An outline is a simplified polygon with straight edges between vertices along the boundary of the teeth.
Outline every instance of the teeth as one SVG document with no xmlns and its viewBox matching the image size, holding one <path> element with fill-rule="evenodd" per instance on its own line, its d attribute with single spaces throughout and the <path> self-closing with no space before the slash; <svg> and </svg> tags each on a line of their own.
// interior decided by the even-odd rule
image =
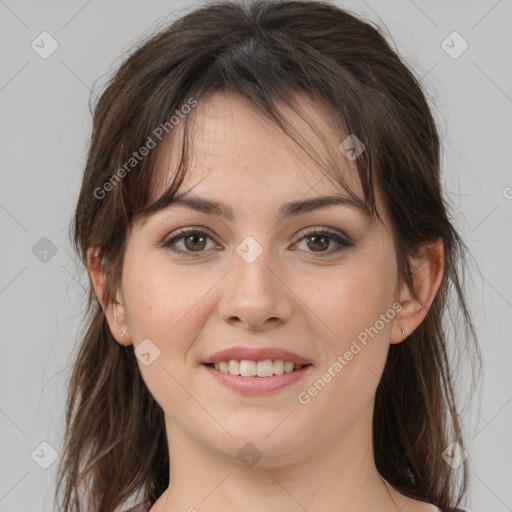
<svg viewBox="0 0 512 512">
<path fill-rule="evenodd" d="M 264 360 L 266 361 L 261 361 L 256 364 L 256 373 L 258 377 L 265 377 L 272 376 L 274 373 L 273 363 L 272 360 Z"/>
<path fill-rule="evenodd" d="M 273 370 L 274 374 L 279 375 L 283 374 L 284 372 L 284 361 L 282 360 L 275 360 L 273 363 Z"/>
<path fill-rule="evenodd" d="M 239 364 L 239 374 L 242 376 L 247 377 L 256 376 L 257 374 L 257 363 L 253 361 L 246 360 L 242 360 Z M 233 361 L 230 361 L 230 365 L 231 363 Z"/>
<path fill-rule="evenodd" d="M 230 360 L 228 363 L 228 370 L 229 374 L 234 375 L 239 375 L 240 373 L 240 362 L 236 360 Z"/>
<path fill-rule="evenodd" d="M 214 363 L 214 368 L 219 371 L 233 375 L 239 375 L 245 377 L 251 377 L 255 376 L 262 377 L 269 377 L 273 375 L 280 375 L 284 373 L 290 373 L 303 367 L 300 365 L 296 365 L 292 362 L 278 359 L 276 360 L 253 361 L 249 360 L 231 360 Z"/>
<path fill-rule="evenodd" d="M 284 371 L 285 373 L 289 373 L 293 371 L 294 368 L 294 364 L 291 362 L 287 361 L 285 362 L 284 363 Z"/>
</svg>

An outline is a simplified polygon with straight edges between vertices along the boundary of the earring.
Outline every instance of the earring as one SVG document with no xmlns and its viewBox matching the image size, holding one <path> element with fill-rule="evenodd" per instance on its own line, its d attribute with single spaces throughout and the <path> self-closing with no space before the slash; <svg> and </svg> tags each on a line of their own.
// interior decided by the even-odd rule
<svg viewBox="0 0 512 512">
<path fill-rule="evenodd" d="M 127 331 L 127 329 L 124 329 L 121 333 L 121 337 L 124 337 L 126 335 Z"/>
<path fill-rule="evenodd" d="M 407 337 L 405 332 L 402 328 L 402 335 L 404 339 Z"/>
</svg>

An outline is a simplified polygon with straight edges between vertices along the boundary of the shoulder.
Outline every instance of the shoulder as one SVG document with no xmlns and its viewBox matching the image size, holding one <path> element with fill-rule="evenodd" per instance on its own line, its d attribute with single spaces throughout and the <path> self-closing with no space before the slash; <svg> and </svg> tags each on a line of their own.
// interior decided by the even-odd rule
<svg viewBox="0 0 512 512">
<path fill-rule="evenodd" d="M 151 504 L 148 500 L 146 500 L 142 502 L 131 508 L 124 511 L 125 512 L 149 512 Z"/>
</svg>

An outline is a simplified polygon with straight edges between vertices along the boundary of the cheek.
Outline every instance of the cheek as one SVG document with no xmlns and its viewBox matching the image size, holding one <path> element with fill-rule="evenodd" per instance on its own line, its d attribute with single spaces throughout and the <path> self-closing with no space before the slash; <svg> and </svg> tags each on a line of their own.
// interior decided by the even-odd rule
<svg viewBox="0 0 512 512">
<path fill-rule="evenodd" d="M 164 410 L 172 410 L 177 414 L 185 413 L 192 405 L 190 394 L 184 392 L 182 383 L 186 382 L 190 363 L 187 357 L 189 351 L 201 328 L 200 316 L 205 315 L 206 302 L 203 297 L 217 281 L 205 275 L 201 280 L 192 278 L 190 268 L 183 271 L 169 271 L 169 266 L 163 262 L 134 256 L 131 261 L 137 261 L 137 265 L 131 265 L 127 262 L 123 280 L 123 288 L 129 322 L 135 349 L 143 342 L 150 348 L 151 360 L 149 365 L 143 364 L 142 360 L 137 360 L 143 378 L 151 394 Z M 148 338 L 154 345 L 148 346 Z"/>
<path fill-rule="evenodd" d="M 215 284 L 215 279 L 203 273 L 200 279 L 195 279 L 190 268 L 169 271 L 168 265 L 161 261 L 154 261 L 129 267 L 124 282 L 125 295 L 127 299 L 127 311 L 132 330 L 135 335 L 135 343 L 147 338 L 154 339 L 157 344 L 168 345 L 170 340 L 178 341 L 192 337 L 193 326 L 197 324 L 193 320 L 200 312 L 202 299 Z M 184 331 L 189 334 L 184 336 Z"/>
<path fill-rule="evenodd" d="M 334 406 L 344 410 L 348 418 L 357 416 L 373 397 L 384 367 L 389 347 L 389 335 L 395 312 L 391 307 L 394 300 L 396 268 L 393 264 L 393 253 L 383 251 L 381 260 L 361 257 L 339 270 L 328 279 L 310 280 L 304 290 L 306 306 L 320 318 L 317 342 L 323 355 L 315 380 L 306 384 L 304 390 L 312 398 L 313 406 L 319 412 Z"/>
<path fill-rule="evenodd" d="M 350 345 L 351 340 L 356 339 L 359 334 L 375 324 L 379 319 L 381 314 L 385 314 L 391 307 L 394 295 L 394 273 L 392 268 L 383 269 L 374 262 L 367 264 L 361 261 L 356 265 L 349 265 L 319 279 L 309 279 L 302 282 L 302 288 L 301 297 L 310 312 L 320 320 L 318 334 L 324 341 L 330 352 L 337 352 Z M 384 328 L 379 321 L 378 327 L 386 335 L 390 328 L 390 323 L 385 323 Z"/>
</svg>

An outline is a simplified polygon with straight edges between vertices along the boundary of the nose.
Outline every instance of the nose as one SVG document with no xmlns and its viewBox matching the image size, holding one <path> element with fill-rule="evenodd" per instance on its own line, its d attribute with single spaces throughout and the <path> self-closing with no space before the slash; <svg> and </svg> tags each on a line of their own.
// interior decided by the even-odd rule
<svg viewBox="0 0 512 512">
<path fill-rule="evenodd" d="M 219 314 L 224 321 L 234 325 L 239 324 L 244 326 L 248 329 L 263 330 L 275 327 L 289 320 L 293 312 L 293 294 L 287 285 L 285 277 L 279 270 L 279 266 L 272 262 L 268 251 L 264 251 L 255 261 L 247 262 L 235 252 L 233 256 L 233 268 L 223 281 L 222 296 L 219 302 Z"/>
</svg>

